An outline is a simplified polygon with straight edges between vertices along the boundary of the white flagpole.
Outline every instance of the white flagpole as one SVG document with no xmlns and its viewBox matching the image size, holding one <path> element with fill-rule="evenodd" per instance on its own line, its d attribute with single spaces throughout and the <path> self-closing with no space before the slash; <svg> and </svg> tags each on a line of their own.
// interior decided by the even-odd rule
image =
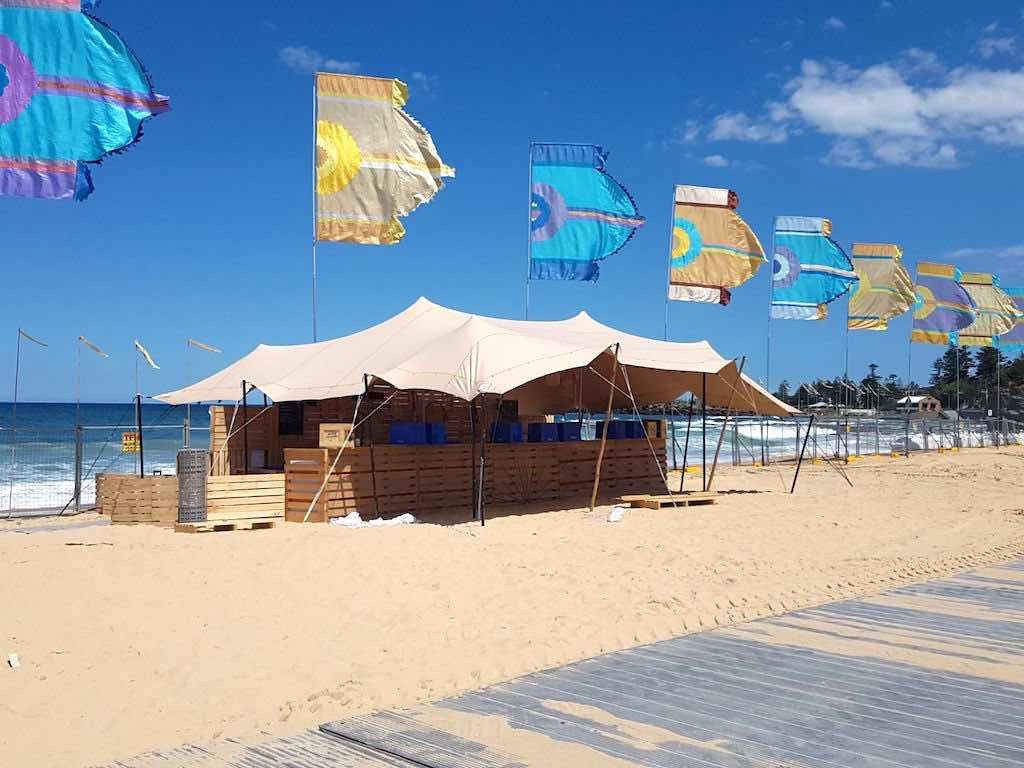
<svg viewBox="0 0 1024 768">
<path fill-rule="evenodd" d="M 185 363 L 186 381 L 186 386 L 189 386 L 191 382 L 191 374 L 190 351 L 192 347 L 196 347 L 212 353 L 222 353 L 220 349 L 191 338 L 186 340 L 186 359 Z M 186 412 L 184 442 L 184 448 L 190 448 L 191 412 L 191 402 L 186 403 Z"/>
<path fill-rule="evenodd" d="M 665 291 L 664 341 L 668 341 L 669 309 L 670 303 L 669 294 L 671 283 L 672 261 L 674 238 L 675 194 L 675 185 L 673 185 L 672 192 L 672 200 L 669 221 L 670 226 L 669 231 L 669 261 Z"/>
<path fill-rule="evenodd" d="M 16 363 L 11 430 L 12 435 L 10 479 L 8 502 L 8 519 L 13 515 L 13 499 L 14 477 L 16 466 L 17 426 L 17 409 L 19 394 L 21 340 L 23 336 L 43 347 L 49 346 L 47 344 L 29 335 L 19 327 L 17 332 Z"/>
<path fill-rule="evenodd" d="M 312 337 L 314 344 L 317 340 L 318 335 L 317 328 L 317 251 L 318 233 L 317 229 L 318 211 L 317 188 L 317 140 L 318 132 L 317 73 L 313 72 L 313 142 L 312 165 L 312 185 L 313 209 L 312 238 Z"/>
<path fill-rule="evenodd" d="M 524 319 L 529 320 L 530 298 L 530 282 L 532 263 L 532 198 L 533 194 L 532 189 L 533 185 L 532 176 L 533 154 L 534 142 L 529 142 L 528 173 L 528 212 L 526 262 L 525 297 L 525 312 Z"/>
</svg>

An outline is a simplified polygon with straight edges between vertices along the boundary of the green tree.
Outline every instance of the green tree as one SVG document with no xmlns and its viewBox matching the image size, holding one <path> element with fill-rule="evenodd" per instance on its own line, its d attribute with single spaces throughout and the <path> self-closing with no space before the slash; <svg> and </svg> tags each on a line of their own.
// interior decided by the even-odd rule
<svg viewBox="0 0 1024 768">
<path fill-rule="evenodd" d="M 791 398 L 790 387 L 788 380 L 783 379 L 780 383 L 775 393 L 774 392 L 775 397 L 784 402 L 789 403 Z"/>
</svg>

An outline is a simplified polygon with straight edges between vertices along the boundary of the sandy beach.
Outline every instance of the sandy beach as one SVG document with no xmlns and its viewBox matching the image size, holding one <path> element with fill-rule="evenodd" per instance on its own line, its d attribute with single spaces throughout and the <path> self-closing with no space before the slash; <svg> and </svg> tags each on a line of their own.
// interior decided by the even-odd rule
<svg viewBox="0 0 1024 768">
<path fill-rule="evenodd" d="M 718 505 L 675 510 L 628 510 L 622 523 L 606 523 L 608 508 L 539 513 L 532 509 L 494 509 L 487 525 L 435 524 L 352 531 L 330 526 L 287 524 L 269 531 L 185 535 L 150 526 L 78 527 L 23 535 L 15 531 L 55 524 L 44 520 L 0 523 L 0 654 L 18 653 L 21 669 L 0 668 L 0 765 L 91 766 L 157 748 L 230 736 L 245 739 L 296 732 L 313 724 L 379 709 L 424 702 L 604 652 L 940 576 L 1024 554 L 1024 450 L 1017 447 L 866 460 L 847 467 L 853 489 L 827 465 L 805 466 L 795 496 L 788 495 L 793 468 L 722 468 L 716 483 L 724 494 Z M 60 524 L 74 526 L 93 517 L 82 516 Z"/>
</svg>

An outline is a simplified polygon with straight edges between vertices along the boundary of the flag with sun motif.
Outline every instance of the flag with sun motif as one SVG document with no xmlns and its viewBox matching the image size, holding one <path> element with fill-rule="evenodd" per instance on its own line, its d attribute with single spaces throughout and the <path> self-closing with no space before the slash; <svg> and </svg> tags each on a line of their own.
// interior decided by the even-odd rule
<svg viewBox="0 0 1024 768">
<path fill-rule="evenodd" d="M 852 261 L 859 280 L 857 288 L 849 299 L 847 328 L 853 330 L 886 331 L 890 320 L 908 311 L 914 304 L 915 296 L 913 279 L 902 263 L 902 250 L 899 245 L 879 243 L 853 243 Z"/>
<path fill-rule="evenodd" d="M 406 83 L 393 79 L 318 73 L 316 77 L 316 239 L 322 241 L 339 241 L 366 244 L 394 244 L 402 239 L 406 231 L 399 219 L 433 198 L 443 186 L 442 178 L 454 176 L 454 170 L 443 163 L 429 133 L 402 109 L 409 97 Z"/>
<path fill-rule="evenodd" d="M 957 335 L 960 346 L 994 347 L 1001 346 L 1002 337 L 1014 330 L 1018 317 L 1018 311 L 1012 296 L 1001 288 L 997 277 L 989 273 L 967 272 L 962 274 L 961 285 L 975 304 L 976 314 L 974 321 Z"/>
<path fill-rule="evenodd" d="M 976 320 L 976 307 L 972 298 L 961 284 L 962 274 L 958 268 L 952 265 L 924 262 L 919 262 L 917 266 L 916 295 L 911 342 L 947 345 L 958 344 L 958 333 L 970 325 Z"/>
<path fill-rule="evenodd" d="M 646 220 L 638 214 L 636 204 L 625 188 L 605 171 L 607 154 L 601 147 L 587 144 L 559 144 L 535 143 L 530 146 L 530 280 L 550 279 L 594 281 L 598 279 L 600 262 L 619 251 Z"/>
<path fill-rule="evenodd" d="M 1014 327 L 1011 331 L 1000 338 L 1000 347 L 1011 352 L 1024 351 L 1024 286 L 1003 288 L 1014 302 L 1016 310 Z"/>
<path fill-rule="evenodd" d="M 731 299 L 731 289 L 743 284 L 754 276 L 766 258 L 763 248 L 756 235 L 736 211 L 739 201 L 733 190 L 677 185 L 675 189 L 668 296 L 670 300 L 694 301 L 727 305 Z"/>
<path fill-rule="evenodd" d="M 144 67 L 116 32 L 83 10 L 94 8 L 99 0 L 0 0 L 0 195 L 48 199 L 85 199 L 94 190 L 89 166 L 140 141 L 144 120 L 170 109 L 168 98 L 155 93 Z"/>
<path fill-rule="evenodd" d="M 774 319 L 822 320 L 827 318 L 827 305 L 847 292 L 859 280 L 849 257 L 831 237 L 832 224 L 828 218 L 781 216 L 776 218 L 773 242 L 774 255 L 770 317 Z"/>
</svg>

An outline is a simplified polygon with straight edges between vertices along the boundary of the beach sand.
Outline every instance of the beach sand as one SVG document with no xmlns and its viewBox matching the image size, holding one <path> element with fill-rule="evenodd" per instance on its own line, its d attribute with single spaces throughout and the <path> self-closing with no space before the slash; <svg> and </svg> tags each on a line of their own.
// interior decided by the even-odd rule
<svg viewBox="0 0 1024 768">
<path fill-rule="evenodd" d="M 21 669 L 0 668 L 0 764 L 67 767 L 102 763 L 157 748 L 230 736 L 245 739 L 291 733 L 319 723 L 384 707 L 413 705 L 612 650 L 892 587 L 1021 556 L 1024 551 L 1024 449 L 1008 448 L 866 460 L 847 467 L 853 489 L 828 465 L 805 465 L 795 496 L 788 495 L 793 468 L 722 468 L 715 484 L 725 493 L 717 505 L 684 509 L 628 510 L 622 523 L 606 523 L 608 508 L 535 513 L 535 509 L 493 509 L 489 524 L 425 525 L 351 531 L 332 526 L 287 524 L 269 531 L 185 535 L 149 526 L 86 527 L 24 535 L 10 532 L 53 523 L 47 520 L 0 524 L 0 658 L 18 653 Z"/>
</svg>

